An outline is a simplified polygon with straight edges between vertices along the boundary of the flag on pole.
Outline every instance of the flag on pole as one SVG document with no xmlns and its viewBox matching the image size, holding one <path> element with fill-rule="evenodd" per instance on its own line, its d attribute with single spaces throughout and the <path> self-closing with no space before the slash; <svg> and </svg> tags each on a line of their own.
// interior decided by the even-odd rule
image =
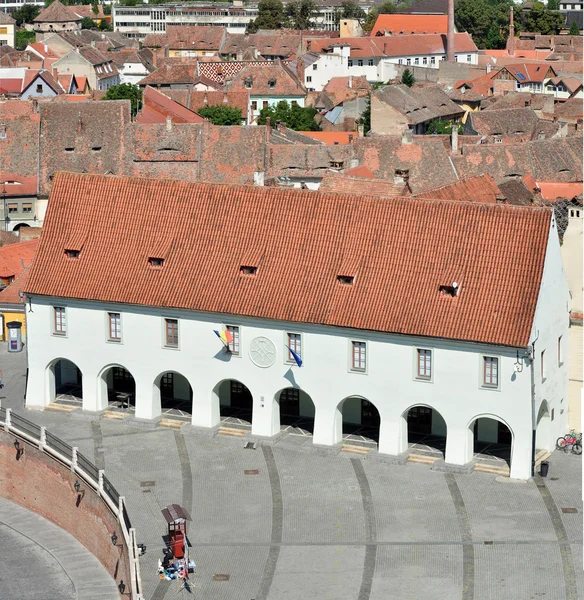
<svg viewBox="0 0 584 600">
<path fill-rule="evenodd" d="M 288 346 L 286 346 L 299 368 L 300 367 L 301 367 L 303 363 L 301 357 Z"/>
<path fill-rule="evenodd" d="M 233 337 L 230 331 L 226 330 L 219 331 L 214 329 L 214 333 L 220 338 L 223 343 L 227 346 L 233 341 Z"/>
</svg>

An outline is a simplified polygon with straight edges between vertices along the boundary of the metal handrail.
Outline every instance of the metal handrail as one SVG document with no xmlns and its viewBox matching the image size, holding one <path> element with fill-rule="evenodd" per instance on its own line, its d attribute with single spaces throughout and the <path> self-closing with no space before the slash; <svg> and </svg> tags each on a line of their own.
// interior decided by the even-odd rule
<svg viewBox="0 0 584 600">
<path fill-rule="evenodd" d="M 93 488 L 116 517 L 126 545 L 127 557 L 130 566 L 131 586 L 131 600 L 143 600 L 139 558 L 140 554 L 136 541 L 135 529 L 126 527 L 126 520 L 127 512 L 125 498 L 121 496 L 105 476 L 103 470 L 99 470 L 84 457 L 82 461 L 90 469 L 85 469 L 78 463 L 77 457 L 78 451 L 77 447 L 72 447 L 72 458 L 65 455 L 47 442 L 47 432 L 45 427 L 40 426 L 40 436 L 36 437 L 17 427 L 13 421 L 23 421 L 22 417 L 13 420 L 12 409 L 0 409 L 0 428 L 6 432 L 17 436 L 67 466 Z M 68 444 L 51 434 L 51 439 L 60 441 L 63 448 L 69 448 Z M 94 478 L 94 472 L 98 472 L 98 480 Z M 117 505 L 113 500 L 112 496 L 118 498 Z M 106 483 L 104 488 L 104 479 Z"/>
</svg>

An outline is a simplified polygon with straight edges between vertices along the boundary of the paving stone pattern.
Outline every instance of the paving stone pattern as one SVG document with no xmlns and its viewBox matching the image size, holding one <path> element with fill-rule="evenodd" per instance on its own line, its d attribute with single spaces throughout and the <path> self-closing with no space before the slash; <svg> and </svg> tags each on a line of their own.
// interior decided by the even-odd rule
<svg viewBox="0 0 584 600">
<path fill-rule="evenodd" d="M 274 445 L 245 450 L 243 438 L 206 437 L 187 426 L 178 431 L 165 428 L 148 428 L 107 419 L 89 421 L 82 415 L 23 410 L 25 355 L 8 355 L 0 345 L 0 362 L 7 386 L 0 393 L 3 405 L 50 429 L 106 469 L 107 476 L 126 499 L 132 523 L 147 551 L 140 561 L 146 599 L 151 600 L 192 597 L 220 600 L 303 600 L 310 598 L 330 600 L 501 600 L 573 600 L 584 597 L 584 579 L 582 569 L 582 534 L 581 457 L 553 452 L 548 478 L 521 483 L 483 473 L 456 475 L 432 471 L 429 466 L 409 463 L 403 466 L 380 463 L 353 455 L 321 456 L 291 442 L 293 436 L 285 436 Z M 189 525 L 190 553 L 198 565 L 194 577 L 194 596 L 181 593 L 176 582 L 160 581 L 156 572 L 167 526 L 160 512 L 166 504 L 183 503 L 194 518 Z M 562 513 L 562 508 L 577 508 L 576 514 Z M 229 575 L 218 582 L 214 575 Z"/>
</svg>

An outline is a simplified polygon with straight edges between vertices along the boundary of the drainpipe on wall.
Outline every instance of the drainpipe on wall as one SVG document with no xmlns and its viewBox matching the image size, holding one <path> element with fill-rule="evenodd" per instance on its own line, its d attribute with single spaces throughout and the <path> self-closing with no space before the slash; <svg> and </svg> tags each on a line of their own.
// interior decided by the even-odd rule
<svg viewBox="0 0 584 600">
<path fill-rule="evenodd" d="M 537 425 L 536 420 L 537 416 L 535 412 L 536 410 L 535 365 L 535 343 L 539 337 L 539 332 L 538 330 L 536 339 L 532 342 L 531 347 L 528 351 L 530 358 L 531 393 L 532 413 L 532 449 L 531 472 L 531 476 L 534 477 L 535 475 L 536 439 L 536 431 Z"/>
</svg>

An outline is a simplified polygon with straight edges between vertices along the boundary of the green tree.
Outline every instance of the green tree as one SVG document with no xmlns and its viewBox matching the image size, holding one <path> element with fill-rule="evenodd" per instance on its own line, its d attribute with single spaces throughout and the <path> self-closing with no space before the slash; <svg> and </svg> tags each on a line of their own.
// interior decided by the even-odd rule
<svg viewBox="0 0 584 600">
<path fill-rule="evenodd" d="M 485 0 L 459 0 L 455 6 L 455 26 L 458 31 L 467 32 L 472 35 L 473 40 L 478 48 L 486 48 L 487 37 L 490 29 L 493 24 L 493 5 Z"/>
<path fill-rule="evenodd" d="M 403 72 L 400 83 L 405 85 L 409 87 L 412 87 L 416 80 L 411 70 L 407 68 Z"/>
<path fill-rule="evenodd" d="M 450 134 L 452 130 L 452 127 L 455 123 L 451 120 L 439 118 L 430 122 L 426 131 L 426 135 L 437 134 Z M 462 135 L 465 126 L 461 123 L 457 123 L 458 133 Z"/>
<path fill-rule="evenodd" d="M 559 0 L 548 0 L 547 3 L 547 8 L 550 10 L 559 10 Z"/>
<path fill-rule="evenodd" d="M 395 5 L 391 2 L 383 2 L 378 8 L 373 8 L 367 13 L 362 26 L 364 33 L 370 33 L 374 26 L 378 16 L 381 14 L 391 14 L 395 13 L 397 9 Z"/>
<path fill-rule="evenodd" d="M 356 120 L 357 125 L 363 124 L 364 128 L 364 134 L 367 134 L 371 129 L 371 94 L 368 94 L 366 101 L 366 108 L 361 114 L 360 118 Z"/>
<path fill-rule="evenodd" d="M 288 24 L 288 18 L 285 16 L 283 3 L 279 0 L 260 0 L 258 7 L 258 15 L 256 19 L 248 24 L 247 31 L 250 33 L 254 33 L 261 29 L 280 29 L 286 27 Z"/>
<path fill-rule="evenodd" d="M 132 115 L 135 116 L 142 106 L 142 91 L 138 86 L 127 83 L 117 85 L 113 86 L 107 90 L 103 100 L 114 100 L 127 99 L 131 101 L 131 107 Z"/>
<path fill-rule="evenodd" d="M 234 107 L 227 105 L 212 105 L 210 106 L 206 106 L 198 111 L 199 115 L 209 120 L 213 125 L 222 126 L 240 125 L 242 120 L 242 112 L 240 108 Z"/>
<path fill-rule="evenodd" d="M 97 0 L 92 4 L 92 12 L 96 15 L 100 14 L 99 13 L 99 8 Z"/>
<path fill-rule="evenodd" d="M 563 28 L 564 22 L 564 18 L 562 14 L 556 11 L 551 11 L 541 2 L 534 2 L 530 10 L 525 17 L 525 30 L 545 35 L 556 34 Z"/>
<path fill-rule="evenodd" d="M 98 29 L 101 31 L 113 31 L 113 26 L 109 23 L 104 19 L 103 18 L 100 22 Z"/>
<path fill-rule="evenodd" d="M 367 16 L 365 12 L 360 6 L 356 0 L 343 0 L 340 9 L 337 9 L 335 13 L 335 20 L 337 24 L 341 18 L 346 19 L 356 19 L 362 22 L 365 20 Z"/>
<path fill-rule="evenodd" d="M 291 129 L 298 131 L 321 131 L 314 118 L 318 111 L 314 108 L 302 107 L 297 104 L 288 105 L 288 101 L 279 101 L 276 106 L 268 106 L 261 109 L 257 122 L 261 125 L 265 124 L 268 117 L 273 125 L 277 121 L 284 123 Z"/>
<path fill-rule="evenodd" d="M 40 10 L 38 6 L 30 4 L 24 4 L 18 9 L 13 12 L 11 16 L 15 19 L 17 27 L 21 26 L 25 23 L 32 23 L 34 19 L 39 14 Z"/>
<path fill-rule="evenodd" d="M 92 29 L 96 27 L 96 25 L 94 21 L 89 17 L 83 17 L 81 21 L 81 28 L 84 29 Z"/>
<path fill-rule="evenodd" d="M 580 35 L 580 31 L 578 26 L 575 20 L 571 23 L 569 31 L 569 35 L 574 36 L 578 36 Z"/>
<path fill-rule="evenodd" d="M 34 32 L 23 29 L 16 30 L 15 39 L 15 49 L 20 50 L 24 50 L 29 43 L 35 43 L 36 36 Z"/>
<path fill-rule="evenodd" d="M 311 28 L 313 20 L 316 15 L 317 8 L 314 0 L 293 0 L 286 5 L 286 13 L 290 20 L 290 24 L 293 29 L 300 30 L 306 30 Z"/>
<path fill-rule="evenodd" d="M 111 4 L 107 4 L 109 5 L 103 5 L 104 16 L 105 15 L 111 15 Z"/>
</svg>

